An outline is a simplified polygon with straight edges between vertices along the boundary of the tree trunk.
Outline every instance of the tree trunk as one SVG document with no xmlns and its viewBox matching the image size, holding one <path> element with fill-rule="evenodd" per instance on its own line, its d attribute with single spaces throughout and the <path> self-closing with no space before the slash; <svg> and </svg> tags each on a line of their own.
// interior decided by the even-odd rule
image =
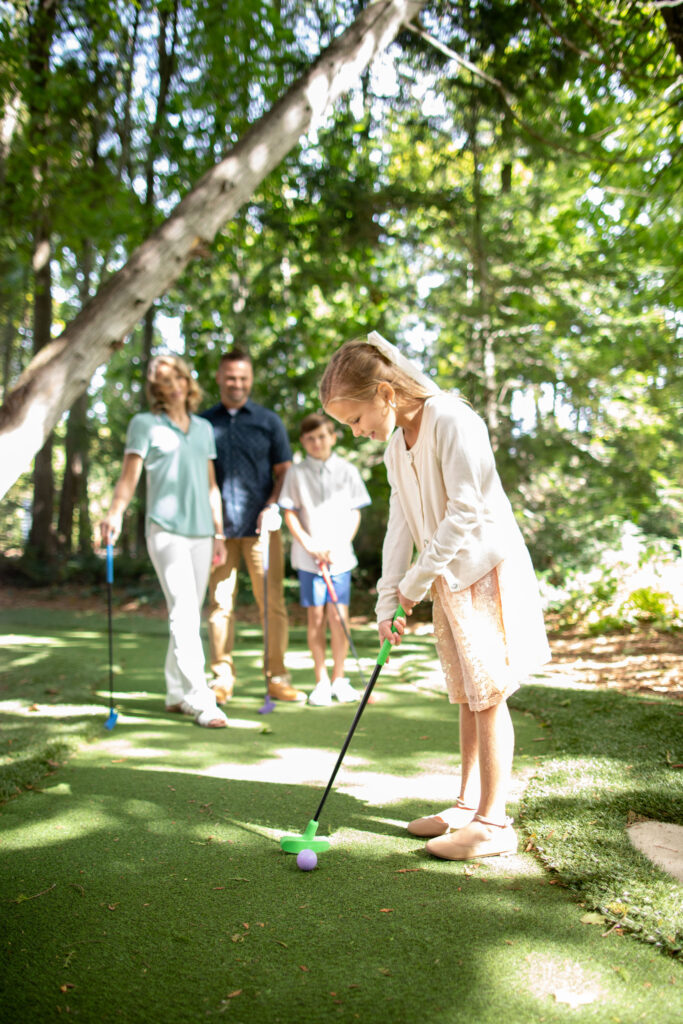
<svg viewBox="0 0 683 1024">
<path fill-rule="evenodd" d="M 660 11 L 661 15 L 666 25 L 669 37 L 676 50 L 679 57 L 683 62 L 683 11 L 680 5 L 671 4 L 670 6 L 661 6 Z"/>
<path fill-rule="evenodd" d="M 423 0 L 378 0 L 368 6 L 345 32 L 336 38 L 311 67 L 215 167 L 206 173 L 175 209 L 169 218 L 134 252 L 125 266 L 107 281 L 92 300 L 50 345 L 33 360 L 0 410 L 0 437 L 4 446 L 0 462 L 0 498 L 26 468 L 61 415 L 86 388 L 95 370 L 118 348 L 155 299 L 171 286 L 197 251 L 207 244 L 294 146 L 300 137 L 323 117 L 333 102 L 350 88 L 374 57 L 388 46 L 400 30 L 423 7 Z"/>
<path fill-rule="evenodd" d="M 51 239 L 51 219 L 48 168 L 49 151 L 45 144 L 44 98 L 50 74 L 49 62 L 56 16 L 57 4 L 49 0 L 39 0 L 29 38 L 29 61 L 32 73 L 33 89 L 28 98 L 29 120 L 28 136 L 37 155 L 33 173 L 35 194 L 33 252 L 34 297 L 33 342 L 34 360 L 49 347 L 51 339 L 52 314 Z M 55 553 L 55 539 L 53 530 L 54 480 L 52 461 L 53 442 L 51 430 L 56 420 L 43 432 L 42 445 L 34 464 L 32 521 L 26 548 L 40 561 L 51 561 Z"/>
<path fill-rule="evenodd" d="M 52 462 L 53 436 L 51 431 L 35 459 L 33 477 L 33 496 L 32 521 L 27 542 L 27 550 L 40 561 L 51 561 L 55 553 L 55 540 L 52 525 L 55 488 Z M 41 352 L 50 341 L 52 317 L 52 301 L 49 233 L 43 218 L 37 230 L 34 257 L 34 284 L 35 288 L 33 334 L 34 352 Z"/>
<path fill-rule="evenodd" d="M 69 414 L 65 444 L 66 461 L 61 492 L 58 527 L 58 541 L 67 555 L 72 553 L 74 546 L 74 525 L 78 522 L 78 550 L 80 554 L 89 554 L 92 550 L 92 540 L 88 496 L 89 443 L 87 414 L 90 402 L 88 393 L 84 392 L 72 406 Z"/>
</svg>

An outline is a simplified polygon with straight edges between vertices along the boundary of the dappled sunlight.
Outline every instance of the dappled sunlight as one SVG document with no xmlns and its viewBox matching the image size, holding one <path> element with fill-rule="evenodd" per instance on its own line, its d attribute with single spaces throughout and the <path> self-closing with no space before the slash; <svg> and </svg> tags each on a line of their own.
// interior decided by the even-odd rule
<svg viewBox="0 0 683 1024">
<path fill-rule="evenodd" d="M 280 785 L 303 785 L 322 786 L 326 785 L 338 757 L 338 753 L 305 748 L 287 748 L 272 751 L 268 760 L 262 760 L 248 765 L 237 761 L 221 761 L 204 768 L 173 768 L 181 774 L 194 774 L 217 779 L 247 782 L 265 782 Z M 345 763 L 347 767 L 364 764 L 364 760 L 348 754 Z M 143 766 L 141 770 L 150 771 L 162 770 L 154 766 Z M 168 766 L 164 766 L 163 770 L 168 772 Z"/>
<path fill-rule="evenodd" d="M 25 700 L 9 700 L 0 702 L 0 713 L 6 713 L 26 717 L 38 717 L 69 718 L 89 716 L 101 716 L 105 710 L 101 704 L 41 704 L 33 703 L 29 705 Z"/>
<path fill-rule="evenodd" d="M 20 669 L 30 667 L 34 667 L 47 660 L 50 656 L 51 652 L 41 647 L 40 651 L 36 649 L 35 653 L 18 656 L 13 659 L 12 665 L 14 669 Z"/>
<path fill-rule="evenodd" d="M 130 753 L 136 759 L 164 758 L 168 759 L 173 753 L 170 748 L 159 746 L 143 746 L 139 744 L 139 735 L 136 731 L 135 736 L 130 739 L 124 736 L 115 737 L 112 733 L 112 738 L 104 741 L 99 745 L 101 750 L 104 750 L 115 757 L 126 758 Z"/>
<path fill-rule="evenodd" d="M 67 641 L 53 636 L 35 636 L 15 634 L 7 634 L 1 637 L 0 646 L 4 647 L 19 646 L 62 647 L 67 646 Z"/>
<path fill-rule="evenodd" d="M 24 822 L 15 827 L 3 827 L 1 849 L 3 854 L 12 851 L 26 850 L 57 845 L 62 846 L 66 840 L 73 841 L 119 825 L 119 816 L 104 812 L 101 807 L 94 812 L 79 804 L 71 808 L 65 806 L 63 800 L 59 807 L 54 807 L 55 819 Z M 63 798 L 73 799 L 70 788 L 64 784 L 43 791 L 42 795 L 48 799 Z"/>
<path fill-rule="evenodd" d="M 340 771 L 337 781 L 337 790 L 365 804 L 388 806 L 406 801 L 420 801 L 431 807 L 450 806 L 458 795 L 459 773 L 445 770 L 443 764 L 440 763 L 431 770 L 411 776 L 358 771 L 345 775 Z"/>
</svg>

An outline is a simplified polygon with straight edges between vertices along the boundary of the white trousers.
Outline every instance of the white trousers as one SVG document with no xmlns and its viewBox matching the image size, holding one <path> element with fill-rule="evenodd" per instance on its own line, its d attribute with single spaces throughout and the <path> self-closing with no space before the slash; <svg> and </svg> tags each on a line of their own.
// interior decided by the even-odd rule
<svg viewBox="0 0 683 1024">
<path fill-rule="evenodd" d="M 146 539 L 148 551 L 166 599 L 169 617 L 169 641 L 165 663 L 166 704 L 170 706 L 185 701 L 197 713 L 216 709 L 215 695 L 208 685 L 205 675 L 205 659 L 201 636 L 201 612 L 206 592 L 211 565 L 213 541 L 210 537 L 195 538 L 171 533 L 154 523 L 150 523 Z"/>
</svg>

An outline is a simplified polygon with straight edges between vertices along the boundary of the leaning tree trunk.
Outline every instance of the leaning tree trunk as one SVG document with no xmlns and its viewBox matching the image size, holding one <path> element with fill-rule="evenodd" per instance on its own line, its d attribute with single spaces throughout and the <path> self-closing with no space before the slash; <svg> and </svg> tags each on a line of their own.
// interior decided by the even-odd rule
<svg viewBox="0 0 683 1024">
<path fill-rule="evenodd" d="M 0 498 L 28 465 L 61 415 L 86 388 L 94 372 L 119 347 L 156 298 L 168 290 L 194 255 L 202 250 L 309 129 L 323 117 L 333 102 L 350 88 L 374 57 L 388 46 L 400 30 L 422 8 L 424 0 L 379 0 L 369 5 L 345 32 L 336 38 L 311 67 L 216 166 L 206 173 L 175 209 L 169 218 L 134 252 L 125 266 L 108 280 L 84 310 L 65 329 L 61 335 L 33 360 L 0 410 Z"/>
<path fill-rule="evenodd" d="M 77 518 L 78 526 L 78 549 L 80 554 L 89 554 L 92 550 L 92 543 L 87 486 L 89 463 L 89 446 L 87 414 L 90 403 L 90 396 L 86 390 L 73 404 L 69 413 L 65 443 L 66 462 L 62 484 L 58 523 L 58 540 L 66 554 L 71 554 L 74 547 L 74 529 Z"/>
</svg>

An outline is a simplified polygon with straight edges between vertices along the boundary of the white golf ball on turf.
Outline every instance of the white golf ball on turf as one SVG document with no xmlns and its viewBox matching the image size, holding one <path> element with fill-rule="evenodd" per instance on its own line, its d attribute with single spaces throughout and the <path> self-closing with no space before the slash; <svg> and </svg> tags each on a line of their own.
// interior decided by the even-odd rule
<svg viewBox="0 0 683 1024">
<path fill-rule="evenodd" d="M 303 849 L 298 854 L 296 860 L 298 868 L 303 871 L 312 871 L 317 865 L 317 855 L 312 849 Z"/>
</svg>

